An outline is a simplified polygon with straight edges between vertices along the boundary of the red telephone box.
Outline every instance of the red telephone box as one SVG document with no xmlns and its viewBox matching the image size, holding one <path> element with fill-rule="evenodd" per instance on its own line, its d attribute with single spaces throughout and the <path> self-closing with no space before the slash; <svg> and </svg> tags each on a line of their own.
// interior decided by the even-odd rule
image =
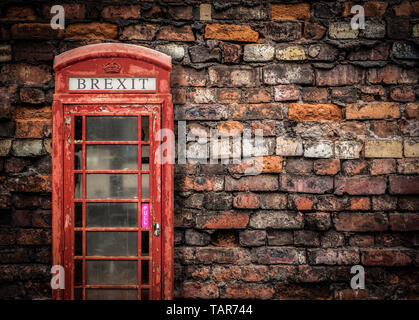
<svg viewBox="0 0 419 320">
<path fill-rule="evenodd" d="M 173 110 L 170 91 L 171 58 L 166 55 L 137 45 L 107 43 L 90 45 L 71 50 L 56 57 L 54 62 L 55 80 L 53 111 L 53 265 L 65 267 L 65 288 L 53 290 L 53 299 L 173 299 L 173 163 L 167 162 L 162 164 L 156 161 L 162 143 L 157 137 L 160 129 L 173 129 Z M 165 152 L 173 152 L 173 141 L 166 141 Z"/>
</svg>

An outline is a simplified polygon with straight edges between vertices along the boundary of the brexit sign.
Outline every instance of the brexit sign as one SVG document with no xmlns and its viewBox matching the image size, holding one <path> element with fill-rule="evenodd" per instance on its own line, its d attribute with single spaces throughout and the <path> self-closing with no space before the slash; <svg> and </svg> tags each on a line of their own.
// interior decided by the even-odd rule
<svg viewBox="0 0 419 320">
<path fill-rule="evenodd" d="M 156 78 L 144 78 L 132 77 L 128 78 L 114 77 L 70 77 L 69 80 L 69 90 L 72 91 L 156 91 Z"/>
</svg>

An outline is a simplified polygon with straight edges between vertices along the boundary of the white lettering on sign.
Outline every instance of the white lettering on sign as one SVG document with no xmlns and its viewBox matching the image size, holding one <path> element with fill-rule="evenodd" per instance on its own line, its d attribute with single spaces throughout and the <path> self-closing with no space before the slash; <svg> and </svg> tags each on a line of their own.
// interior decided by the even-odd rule
<svg viewBox="0 0 419 320">
<path fill-rule="evenodd" d="M 69 90 L 72 91 L 156 91 L 156 78 L 121 78 L 115 77 L 89 78 L 69 78 Z"/>
</svg>

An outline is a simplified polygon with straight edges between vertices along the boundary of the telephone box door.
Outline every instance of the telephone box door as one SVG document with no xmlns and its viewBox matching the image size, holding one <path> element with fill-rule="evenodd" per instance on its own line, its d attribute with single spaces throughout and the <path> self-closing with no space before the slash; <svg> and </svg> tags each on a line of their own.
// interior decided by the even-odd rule
<svg viewBox="0 0 419 320">
<path fill-rule="evenodd" d="M 66 283 L 72 285 L 64 291 L 64 299 L 121 299 L 138 300 L 161 299 L 161 187 L 161 165 L 156 165 L 154 157 L 158 146 L 153 138 L 155 133 L 159 131 L 161 124 L 161 106 L 157 105 L 64 105 L 64 223 L 64 262 L 66 273 Z"/>
</svg>

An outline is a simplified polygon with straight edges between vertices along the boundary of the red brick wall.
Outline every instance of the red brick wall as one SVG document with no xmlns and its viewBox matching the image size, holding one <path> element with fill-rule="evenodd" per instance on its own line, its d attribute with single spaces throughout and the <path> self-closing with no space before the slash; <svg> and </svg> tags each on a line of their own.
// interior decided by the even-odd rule
<svg viewBox="0 0 419 320">
<path fill-rule="evenodd" d="M 66 5 L 66 27 L 64 31 L 50 29 L 50 1 L 3 1 L 0 10 L 0 298 L 48 298 L 51 257 L 51 105 L 54 88 L 52 64 L 54 55 L 79 46 L 100 42 L 120 42 L 145 45 L 173 56 L 172 90 L 175 107 L 175 121 L 186 120 L 188 131 L 206 133 L 211 128 L 230 129 L 263 129 L 265 137 L 263 171 L 259 176 L 243 176 L 244 166 L 224 164 L 189 164 L 176 166 L 175 232 L 175 293 L 177 297 L 286 299 L 418 298 L 419 163 L 418 82 L 419 1 L 322 1 L 318 2 L 290 1 L 184 1 L 179 0 L 147 1 L 69 1 Z M 357 263 L 366 268 L 366 290 L 357 293 L 350 288 L 350 268 Z M 353 4 L 364 4 L 366 18 L 366 30 L 352 30 L 349 25 Z"/>
</svg>

